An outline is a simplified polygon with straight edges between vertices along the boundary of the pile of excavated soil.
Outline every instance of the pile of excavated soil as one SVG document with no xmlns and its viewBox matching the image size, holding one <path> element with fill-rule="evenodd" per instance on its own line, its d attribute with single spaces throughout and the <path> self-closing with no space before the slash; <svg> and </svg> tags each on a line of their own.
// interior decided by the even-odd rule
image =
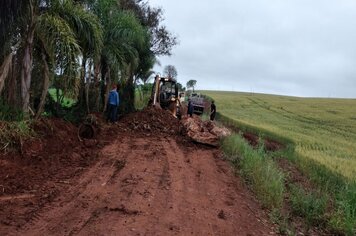
<svg viewBox="0 0 356 236">
<path fill-rule="evenodd" d="M 27 194 L 33 194 L 37 197 L 46 196 L 54 196 L 56 192 L 56 186 L 47 187 L 45 183 L 59 179 L 68 179 L 75 175 L 78 175 L 82 169 L 92 164 L 96 159 L 98 150 L 107 143 L 113 140 L 118 134 L 122 137 L 129 136 L 138 133 L 143 133 L 147 136 L 159 137 L 166 136 L 175 136 L 185 143 L 189 142 L 186 138 L 180 135 L 181 132 L 179 120 L 173 117 L 169 111 L 158 109 L 153 107 L 149 107 L 143 110 L 126 115 L 115 125 L 109 124 L 104 119 L 101 114 L 92 114 L 93 119 L 95 119 L 94 126 L 97 132 L 97 136 L 90 140 L 78 138 L 78 128 L 72 124 L 63 120 L 54 118 L 50 119 L 43 119 L 33 125 L 33 130 L 37 133 L 36 137 L 26 140 L 22 140 L 20 147 L 16 150 L 5 153 L 0 153 L 0 173 L 0 196 Z M 0 205 L 4 203 L 0 199 Z"/>
<path fill-rule="evenodd" d="M 38 135 L 30 139 L 20 141 L 19 147 L 15 150 L 0 153 L 0 225 L 10 227 L 22 225 L 34 216 L 35 212 L 44 205 L 54 199 L 60 192 L 63 187 L 69 185 L 69 180 L 76 176 L 79 176 L 85 168 L 95 162 L 100 145 L 92 146 L 89 149 L 84 142 L 80 142 L 77 136 L 77 127 L 60 119 L 47 119 L 34 123 L 33 128 Z"/>
<path fill-rule="evenodd" d="M 42 183 L 43 179 L 50 179 L 61 174 L 61 170 L 66 169 L 65 172 L 78 166 L 85 166 L 91 163 L 88 157 L 93 155 L 84 147 L 82 147 L 77 137 L 77 131 L 76 127 L 60 119 L 41 120 L 35 124 L 33 128 L 38 134 L 36 137 L 22 141 L 18 150 L 0 154 L 0 168 L 7 171 L 0 172 L 1 186 L 0 196 L 8 194 L 25 193 L 29 191 L 34 192 L 40 191 L 37 188 L 39 182 Z"/>
<path fill-rule="evenodd" d="M 202 121 L 200 117 L 198 116 L 193 115 L 193 117 L 186 117 L 181 120 L 182 127 L 183 133 L 184 133 L 194 141 L 196 142 L 213 146 L 217 146 L 219 145 L 219 141 L 222 137 L 226 137 L 232 133 L 227 129 L 222 127 L 218 127 L 214 122 L 209 120 L 206 121 Z"/>
<path fill-rule="evenodd" d="M 180 120 L 174 117 L 169 111 L 153 107 L 149 107 L 145 109 L 125 116 L 118 122 L 118 126 L 126 131 L 140 132 L 145 133 L 146 136 L 165 135 L 175 136 L 181 140 L 187 142 L 192 141 L 213 146 L 218 146 L 220 138 L 226 136 L 230 135 L 230 131 L 228 129 L 219 127 L 212 121 L 202 121 L 200 117 L 195 115 L 192 117 L 185 116 Z"/>
<path fill-rule="evenodd" d="M 156 134 L 160 134 L 164 133 L 169 134 L 179 134 L 179 120 L 172 115 L 169 111 L 153 107 L 148 107 L 141 111 L 129 114 L 125 116 L 118 122 L 120 127 L 125 127 L 125 128 L 136 132 L 140 132 Z"/>
</svg>

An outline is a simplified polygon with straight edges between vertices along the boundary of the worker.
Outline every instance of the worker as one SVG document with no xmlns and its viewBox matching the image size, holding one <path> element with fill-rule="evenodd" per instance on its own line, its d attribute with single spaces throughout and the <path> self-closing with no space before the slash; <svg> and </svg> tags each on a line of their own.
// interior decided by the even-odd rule
<svg viewBox="0 0 356 236">
<path fill-rule="evenodd" d="M 109 94 L 108 99 L 108 115 L 107 120 L 113 123 L 115 123 L 117 120 L 117 112 L 119 104 L 119 94 L 117 90 L 117 85 L 113 84 L 115 85 L 112 85 L 112 89 Z"/>
<path fill-rule="evenodd" d="M 193 105 L 190 98 L 188 100 L 188 109 L 187 113 L 191 118 L 193 114 Z"/>
<path fill-rule="evenodd" d="M 211 103 L 210 115 L 210 119 L 212 122 L 215 118 L 216 112 L 216 106 L 213 100 Z"/>
</svg>

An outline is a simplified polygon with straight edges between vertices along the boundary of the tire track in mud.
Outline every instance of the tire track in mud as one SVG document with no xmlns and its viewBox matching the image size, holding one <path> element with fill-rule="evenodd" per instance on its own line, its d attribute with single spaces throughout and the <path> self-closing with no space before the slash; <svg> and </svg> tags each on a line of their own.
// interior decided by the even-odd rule
<svg viewBox="0 0 356 236">
<path fill-rule="evenodd" d="M 234 175 L 228 164 L 219 157 L 219 150 L 202 146 L 184 146 L 171 137 L 152 137 L 146 138 L 129 136 L 123 139 L 118 140 L 104 147 L 100 153 L 101 160 L 84 173 L 81 178 L 64 192 L 33 221 L 29 223 L 15 235 L 265 235 L 272 231 L 271 226 L 267 221 L 264 213 L 241 182 Z"/>
<path fill-rule="evenodd" d="M 70 187 L 63 193 L 50 205 L 41 210 L 37 217 L 16 234 L 21 235 L 72 235 L 79 231 L 100 212 L 100 209 L 104 209 L 102 202 L 103 198 L 107 193 L 107 189 L 106 185 L 117 171 L 115 164 L 117 161 L 121 161 L 127 153 L 132 152 L 132 149 L 127 147 L 123 148 L 127 145 L 125 142 L 121 143 L 115 142 L 114 143 L 106 147 L 99 153 L 101 160 L 83 174 L 76 184 Z M 116 149 L 120 147 L 127 152 L 125 153 L 119 153 Z M 116 153 L 120 154 L 118 157 Z"/>
</svg>

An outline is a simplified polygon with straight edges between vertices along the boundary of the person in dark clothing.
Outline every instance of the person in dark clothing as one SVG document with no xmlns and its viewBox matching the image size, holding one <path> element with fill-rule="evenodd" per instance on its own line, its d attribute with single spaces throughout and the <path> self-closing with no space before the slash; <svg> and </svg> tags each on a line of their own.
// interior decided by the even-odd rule
<svg viewBox="0 0 356 236">
<path fill-rule="evenodd" d="M 188 107 L 187 116 L 188 114 L 191 118 L 193 114 L 193 105 L 190 98 L 189 100 L 188 98 Z"/>
<path fill-rule="evenodd" d="M 212 122 L 215 118 L 216 112 L 216 106 L 213 100 L 211 103 L 210 118 L 210 119 Z"/>
<path fill-rule="evenodd" d="M 108 115 L 107 119 L 109 122 L 109 120 L 113 123 L 117 121 L 117 111 L 119 103 L 119 94 L 117 91 L 117 86 L 115 85 L 113 85 L 108 97 Z"/>
</svg>

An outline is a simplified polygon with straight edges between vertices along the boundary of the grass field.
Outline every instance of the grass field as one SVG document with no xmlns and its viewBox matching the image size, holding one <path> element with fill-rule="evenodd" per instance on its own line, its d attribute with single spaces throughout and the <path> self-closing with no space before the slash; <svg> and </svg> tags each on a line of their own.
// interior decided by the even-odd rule
<svg viewBox="0 0 356 236">
<path fill-rule="evenodd" d="M 75 100 L 70 98 L 64 97 L 62 102 L 62 106 L 66 107 L 70 107 L 74 105 L 76 101 Z M 49 93 L 53 99 L 53 100 L 57 102 L 57 93 L 55 88 L 50 88 L 48 92 L 49 92 Z M 62 96 L 62 90 L 59 90 L 59 95 Z"/>
<path fill-rule="evenodd" d="M 351 180 L 356 180 L 356 99 L 303 98 L 258 94 L 231 92 L 203 91 L 203 93 L 213 98 L 216 101 L 218 113 L 219 112 L 243 125 L 254 127 L 261 130 L 278 135 L 294 142 L 296 154 L 314 160 L 330 169 L 342 175 Z"/>
</svg>

